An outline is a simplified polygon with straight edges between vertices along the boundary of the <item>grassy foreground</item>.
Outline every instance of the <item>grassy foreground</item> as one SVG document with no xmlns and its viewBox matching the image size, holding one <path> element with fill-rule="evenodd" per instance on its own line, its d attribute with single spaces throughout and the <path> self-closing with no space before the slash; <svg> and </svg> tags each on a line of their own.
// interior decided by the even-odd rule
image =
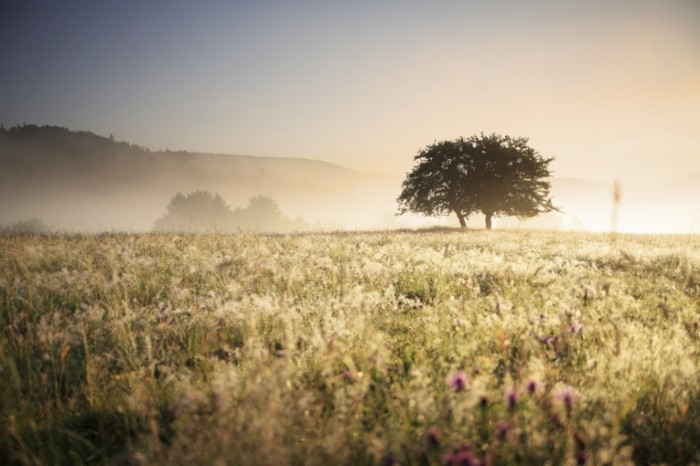
<svg viewBox="0 0 700 466">
<path fill-rule="evenodd" d="M 700 236 L 610 236 L 596 234 L 473 232 L 314 234 L 294 236 L 232 235 L 133 235 L 0 237 L 0 464 L 140 464 L 408 464 L 700 464 Z"/>
</svg>

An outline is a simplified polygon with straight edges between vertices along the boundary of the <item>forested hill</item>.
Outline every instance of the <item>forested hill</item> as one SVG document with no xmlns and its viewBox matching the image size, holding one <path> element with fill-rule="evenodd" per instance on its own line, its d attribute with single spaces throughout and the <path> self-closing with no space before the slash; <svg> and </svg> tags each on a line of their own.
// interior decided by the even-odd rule
<svg viewBox="0 0 700 466">
<path fill-rule="evenodd" d="M 106 175 L 107 181 L 123 181 L 113 176 L 123 171 L 136 179 L 152 176 L 152 171 L 143 172 L 144 168 L 172 171 L 189 170 L 186 177 L 207 180 L 219 177 L 228 178 L 237 174 L 208 170 L 212 165 L 239 170 L 238 175 L 250 175 L 249 170 L 254 169 L 258 175 L 270 173 L 279 176 L 286 174 L 285 178 L 296 178 L 299 169 L 312 178 L 322 175 L 328 185 L 343 180 L 367 179 L 384 180 L 396 178 L 389 175 L 357 171 L 326 162 L 300 158 L 260 157 L 245 155 L 234 155 L 199 153 L 180 151 L 152 151 L 145 147 L 121 141 L 114 140 L 113 136 L 106 137 L 85 131 L 75 131 L 55 126 L 23 125 L 6 129 L 0 128 L 0 160 L 8 174 L 24 174 L 39 177 L 47 176 L 52 179 L 57 173 L 67 173 L 81 177 Z M 98 171 L 83 172 L 92 168 Z M 117 173 L 111 170 L 117 168 Z"/>
<path fill-rule="evenodd" d="M 279 204 L 284 213 L 292 217 L 301 216 L 312 224 L 323 224 L 331 227 L 362 228 L 377 227 L 394 212 L 402 177 L 354 170 L 325 162 L 298 158 L 281 158 L 166 151 L 152 151 L 147 148 L 84 131 L 74 131 L 54 126 L 24 125 L 0 130 L 0 223 L 7 223 L 31 216 L 41 217 L 51 226 L 72 229 L 113 229 L 148 230 L 164 211 L 169 199 L 177 192 L 204 190 L 220 193 L 232 207 L 244 206 L 249 198 L 258 195 L 272 196 Z"/>
</svg>

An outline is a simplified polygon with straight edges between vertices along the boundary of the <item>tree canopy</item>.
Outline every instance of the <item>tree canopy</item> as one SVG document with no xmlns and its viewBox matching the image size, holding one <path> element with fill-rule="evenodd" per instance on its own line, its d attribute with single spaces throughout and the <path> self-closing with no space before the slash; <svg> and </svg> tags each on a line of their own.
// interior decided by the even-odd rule
<svg viewBox="0 0 700 466">
<path fill-rule="evenodd" d="M 172 197 L 167 207 L 167 213 L 155 222 L 155 229 L 163 231 L 194 231 L 226 228 L 230 222 L 232 212 L 230 208 L 219 194 L 213 194 L 207 191 L 199 190 L 185 195 L 178 193 Z"/>
<path fill-rule="evenodd" d="M 397 199 L 400 213 L 413 212 L 428 215 L 445 215 L 454 212 L 462 227 L 466 227 L 466 218 L 479 211 L 485 215 L 486 229 L 491 229 L 493 216 L 516 216 L 520 218 L 530 217 L 547 212 L 560 210 L 552 204 L 549 192 L 550 184 L 546 179 L 551 176 L 548 166 L 554 158 L 544 158 L 527 144 L 529 139 L 492 134 L 482 135 L 465 138 L 461 137 L 453 141 L 436 142 L 419 151 L 414 158 L 417 164 L 402 183 L 402 192 Z"/>
</svg>

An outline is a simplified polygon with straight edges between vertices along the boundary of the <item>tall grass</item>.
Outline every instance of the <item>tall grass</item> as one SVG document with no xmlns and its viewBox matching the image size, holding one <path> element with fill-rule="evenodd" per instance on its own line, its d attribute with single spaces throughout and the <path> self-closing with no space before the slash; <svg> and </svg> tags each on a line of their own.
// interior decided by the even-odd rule
<svg viewBox="0 0 700 466">
<path fill-rule="evenodd" d="M 254 235 L 68 235 L 0 236 L 0 464 L 566 464 L 700 464 L 700 236 L 618 236 L 612 244 L 604 234 L 434 231 L 274 236 Z"/>
</svg>

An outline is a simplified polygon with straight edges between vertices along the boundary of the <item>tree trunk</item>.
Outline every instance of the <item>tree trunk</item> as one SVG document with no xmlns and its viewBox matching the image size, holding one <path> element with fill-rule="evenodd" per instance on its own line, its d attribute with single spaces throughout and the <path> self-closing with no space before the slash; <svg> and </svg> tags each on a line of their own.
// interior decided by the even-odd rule
<svg viewBox="0 0 700 466">
<path fill-rule="evenodd" d="M 466 228 L 466 222 L 464 216 L 459 211 L 455 211 L 457 217 L 459 221 L 461 228 Z"/>
<path fill-rule="evenodd" d="M 492 218 L 493 214 L 489 213 L 485 213 L 485 221 L 487 231 L 492 229 Z"/>
</svg>

